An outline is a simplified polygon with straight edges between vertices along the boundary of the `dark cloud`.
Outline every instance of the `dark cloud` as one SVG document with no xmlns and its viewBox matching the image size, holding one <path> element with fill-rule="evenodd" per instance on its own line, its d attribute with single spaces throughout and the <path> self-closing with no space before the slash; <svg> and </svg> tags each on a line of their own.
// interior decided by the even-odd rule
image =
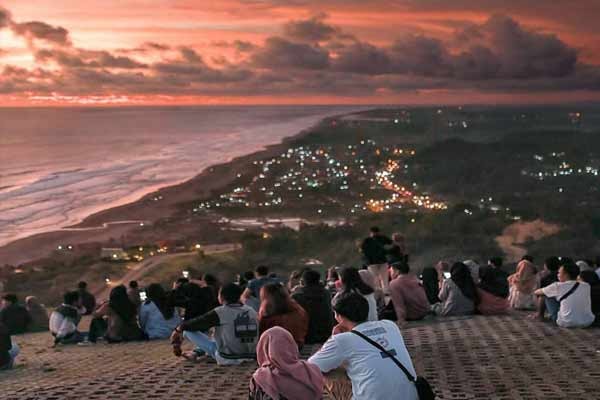
<svg viewBox="0 0 600 400">
<path fill-rule="evenodd" d="M 137 61 L 131 58 L 122 56 L 116 56 L 106 51 L 93 51 L 78 49 L 61 50 L 57 49 L 44 49 L 36 51 L 35 56 L 36 60 L 43 63 L 54 61 L 61 66 L 71 68 L 109 68 L 128 69 L 147 68 L 146 64 Z"/>
<path fill-rule="evenodd" d="M 12 23 L 11 27 L 15 34 L 31 39 L 36 39 L 63 46 L 69 46 L 71 42 L 69 38 L 69 31 L 62 27 L 54 26 L 38 21 L 29 21 L 31 22 L 19 23 Z"/>
<path fill-rule="evenodd" d="M 295 43 L 279 37 L 271 37 L 266 40 L 265 45 L 254 53 L 252 57 L 252 64 L 258 67 L 275 69 L 279 68 L 292 69 L 326 69 L 329 65 L 329 54 L 327 50 L 315 45 L 300 43 Z"/>
<path fill-rule="evenodd" d="M 8 10 L 4 9 L 5 8 L 0 7 L 0 29 L 2 29 L 6 27 L 8 27 L 11 22 L 11 16 Z"/>
<path fill-rule="evenodd" d="M 402 74 L 411 74 L 428 77 L 433 76 L 450 76 L 452 73 L 450 62 L 450 55 L 448 51 L 440 40 L 426 37 L 422 35 L 408 35 L 401 39 L 395 41 L 390 50 L 390 57 L 392 60 L 392 72 Z"/>
<path fill-rule="evenodd" d="M 284 25 L 284 32 L 286 36 L 294 40 L 313 42 L 318 42 L 328 40 L 334 37 L 339 31 L 337 28 L 327 24 L 323 21 L 326 17 L 323 13 L 306 20 L 293 20 Z"/>
<path fill-rule="evenodd" d="M 333 61 L 333 69 L 339 71 L 373 75 L 389 73 L 391 66 L 391 61 L 388 55 L 385 51 L 367 43 L 356 42 L 348 46 L 344 46 L 339 49 L 338 55 Z"/>
</svg>

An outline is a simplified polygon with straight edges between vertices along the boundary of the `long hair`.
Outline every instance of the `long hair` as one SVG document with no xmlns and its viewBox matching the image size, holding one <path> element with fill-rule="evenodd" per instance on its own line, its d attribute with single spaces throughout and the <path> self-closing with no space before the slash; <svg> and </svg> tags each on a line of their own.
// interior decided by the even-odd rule
<svg viewBox="0 0 600 400">
<path fill-rule="evenodd" d="M 147 287 L 147 293 L 148 301 L 153 302 L 160 311 L 164 318 L 168 320 L 172 318 L 174 314 L 174 307 L 168 300 L 167 294 L 161 285 L 157 283 L 153 283 Z"/>
<path fill-rule="evenodd" d="M 464 296 L 472 300 L 475 304 L 479 304 L 479 297 L 477 292 L 476 287 L 469 269 L 464 263 L 460 262 L 455 262 L 452 266 L 450 271 L 452 280 L 458 287 Z"/>
<path fill-rule="evenodd" d="M 278 283 L 271 283 L 262 287 L 260 295 L 261 301 L 259 312 L 259 317 L 265 317 L 284 314 L 291 312 L 293 309 L 293 301 L 290 296 L 289 293 L 284 286 Z"/>
<path fill-rule="evenodd" d="M 114 312 L 125 322 L 130 322 L 135 319 L 137 311 L 135 306 L 130 300 L 127 294 L 127 290 L 124 285 L 120 285 L 113 288 L 110 293 L 109 298 L 109 305 L 113 312 Z"/>
<path fill-rule="evenodd" d="M 368 295 L 374 293 L 374 289 L 364 282 L 356 268 L 348 267 L 349 268 L 344 268 L 341 274 L 342 290 L 344 292 L 357 292 L 362 295 Z"/>
</svg>

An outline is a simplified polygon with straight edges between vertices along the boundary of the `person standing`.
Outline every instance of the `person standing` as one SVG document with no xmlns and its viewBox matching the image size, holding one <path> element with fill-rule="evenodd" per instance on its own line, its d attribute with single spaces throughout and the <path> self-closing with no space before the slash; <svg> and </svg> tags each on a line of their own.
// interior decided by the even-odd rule
<svg viewBox="0 0 600 400">
<path fill-rule="evenodd" d="M 364 239 L 361 245 L 361 249 L 365 263 L 370 272 L 376 277 L 376 284 L 383 290 L 384 294 L 389 294 L 389 279 L 387 259 L 387 253 L 386 246 L 392 245 L 392 240 L 381 233 L 378 227 L 372 227 L 370 230 L 370 236 Z"/>
</svg>

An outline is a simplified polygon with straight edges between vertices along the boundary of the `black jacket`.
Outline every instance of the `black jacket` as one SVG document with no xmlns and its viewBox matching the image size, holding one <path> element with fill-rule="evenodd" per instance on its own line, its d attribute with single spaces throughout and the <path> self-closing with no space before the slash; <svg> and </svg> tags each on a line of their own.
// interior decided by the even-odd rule
<svg viewBox="0 0 600 400">
<path fill-rule="evenodd" d="M 377 235 L 372 237 L 368 237 L 362 242 L 361 248 L 364 258 L 366 265 L 381 264 L 387 263 L 387 252 L 385 246 L 393 243 L 389 238 L 383 235 Z"/>
<path fill-rule="evenodd" d="M 26 308 L 21 305 L 17 304 L 11 304 L 6 307 L 0 311 L 0 320 L 8 329 L 10 335 L 25 333 L 27 330 L 27 328 L 31 321 L 31 317 L 29 313 Z"/>
<path fill-rule="evenodd" d="M 330 337 L 334 322 L 333 313 L 331 305 L 331 296 L 328 290 L 319 284 L 312 286 L 300 286 L 292 293 L 292 298 L 298 302 L 307 313 L 309 317 L 309 324 L 305 343 L 309 344 L 318 343 L 324 343 Z"/>
</svg>

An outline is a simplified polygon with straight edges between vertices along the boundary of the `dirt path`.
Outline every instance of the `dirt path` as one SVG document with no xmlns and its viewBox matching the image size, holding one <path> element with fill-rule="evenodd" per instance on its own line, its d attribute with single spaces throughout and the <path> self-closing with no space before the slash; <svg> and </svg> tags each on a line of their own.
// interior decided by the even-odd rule
<svg viewBox="0 0 600 400">
<path fill-rule="evenodd" d="M 101 301 L 108 298 L 111 288 L 122 284 L 126 285 L 133 280 L 141 280 L 165 262 L 172 259 L 183 256 L 187 256 L 197 254 L 194 252 L 184 252 L 182 253 L 177 253 L 155 256 L 140 263 L 133 264 L 133 267 L 124 276 L 117 280 L 115 280 L 94 293 L 97 299 Z M 204 253 L 207 255 L 231 252 L 240 248 L 240 244 L 222 244 L 218 245 L 208 245 L 203 247 Z"/>
<path fill-rule="evenodd" d="M 526 250 L 522 245 L 529 240 L 538 240 L 544 237 L 555 234 L 561 230 L 560 226 L 542 221 L 544 220 L 537 219 L 537 220 L 525 222 L 516 222 L 505 228 L 501 236 L 496 237 L 496 241 L 507 257 L 507 262 L 517 262 L 526 254 Z"/>
</svg>

